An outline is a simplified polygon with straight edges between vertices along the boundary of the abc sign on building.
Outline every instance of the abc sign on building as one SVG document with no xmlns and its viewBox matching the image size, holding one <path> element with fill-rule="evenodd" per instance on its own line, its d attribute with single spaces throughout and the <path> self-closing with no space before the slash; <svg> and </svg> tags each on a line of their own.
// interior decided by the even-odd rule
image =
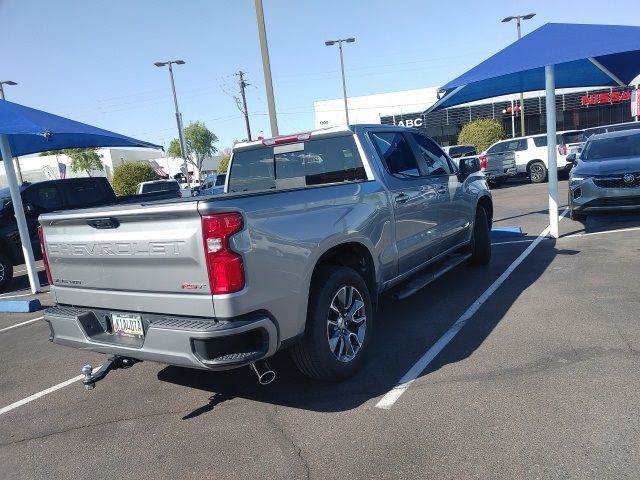
<svg viewBox="0 0 640 480">
<path fill-rule="evenodd" d="M 396 123 L 397 126 L 412 127 L 421 127 L 424 125 L 424 121 L 422 117 L 417 117 L 413 119 L 400 120 L 400 121 Z"/>
</svg>

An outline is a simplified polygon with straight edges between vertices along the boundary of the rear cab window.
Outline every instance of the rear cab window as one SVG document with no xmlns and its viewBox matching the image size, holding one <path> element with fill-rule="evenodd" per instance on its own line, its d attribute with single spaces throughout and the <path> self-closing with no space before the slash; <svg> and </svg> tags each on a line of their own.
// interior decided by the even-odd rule
<svg viewBox="0 0 640 480">
<path fill-rule="evenodd" d="M 113 199 L 113 194 L 106 189 L 104 185 L 105 181 L 98 178 L 92 179 L 82 179 L 81 181 L 71 180 L 65 180 L 62 184 L 66 193 L 67 201 L 66 208 L 73 209 L 105 204 Z"/>
<path fill-rule="evenodd" d="M 345 136 L 312 138 L 306 141 L 234 151 L 229 174 L 229 192 L 238 192 L 262 190 L 295 188 L 328 184 L 367 180 L 367 176 L 352 135 Z"/>
<path fill-rule="evenodd" d="M 159 183 L 154 183 L 142 185 L 142 193 L 147 193 L 165 191 L 177 191 L 180 189 L 177 182 L 157 182 Z"/>
</svg>

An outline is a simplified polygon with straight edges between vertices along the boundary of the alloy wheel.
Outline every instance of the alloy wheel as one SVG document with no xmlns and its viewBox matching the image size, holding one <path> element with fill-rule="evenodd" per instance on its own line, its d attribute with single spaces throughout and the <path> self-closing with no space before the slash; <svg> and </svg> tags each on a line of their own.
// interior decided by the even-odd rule
<svg viewBox="0 0 640 480">
<path fill-rule="evenodd" d="M 362 346 L 366 331 L 366 314 L 365 305 L 361 293 L 354 286 L 342 286 L 334 296 L 330 305 L 327 320 L 327 337 L 330 350 L 337 359 L 342 362 L 349 362 L 356 357 Z"/>
</svg>

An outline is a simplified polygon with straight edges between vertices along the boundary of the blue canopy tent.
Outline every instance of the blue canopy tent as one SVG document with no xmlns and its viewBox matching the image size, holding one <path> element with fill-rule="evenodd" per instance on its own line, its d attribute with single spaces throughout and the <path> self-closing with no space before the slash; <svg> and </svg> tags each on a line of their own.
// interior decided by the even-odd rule
<svg viewBox="0 0 640 480">
<path fill-rule="evenodd" d="M 4 162 L 5 170 L 13 204 L 32 293 L 42 291 L 35 268 L 35 264 L 18 184 L 12 160 L 13 156 L 21 156 L 44 151 L 88 147 L 141 147 L 162 149 L 162 147 L 48 113 L 3 100 L 0 100 L 0 149 Z"/>
<path fill-rule="evenodd" d="M 640 27 L 630 26 L 572 24 L 559 24 L 549 23 L 537 29 L 494 55 L 444 86 L 440 90 L 441 97 L 427 112 L 488 98 L 529 91 L 546 90 L 546 119 L 547 125 L 550 233 L 554 238 L 558 236 L 556 123 L 555 88 L 605 86 L 627 86 L 640 72 Z"/>
</svg>

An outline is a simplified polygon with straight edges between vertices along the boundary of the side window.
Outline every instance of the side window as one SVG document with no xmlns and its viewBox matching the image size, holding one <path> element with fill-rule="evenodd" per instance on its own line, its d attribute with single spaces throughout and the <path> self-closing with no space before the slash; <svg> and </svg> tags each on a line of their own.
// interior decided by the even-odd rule
<svg viewBox="0 0 640 480">
<path fill-rule="evenodd" d="M 507 143 L 505 142 L 502 142 L 495 144 L 491 147 L 488 149 L 487 153 L 500 153 L 504 152 L 507 145 Z"/>
<path fill-rule="evenodd" d="M 452 173 L 452 170 L 444 153 L 437 145 L 425 136 L 417 134 L 412 134 L 413 137 L 417 144 L 420 153 L 427 167 L 427 175 L 448 175 Z"/>
<path fill-rule="evenodd" d="M 44 211 L 51 211 L 59 209 L 63 206 L 59 189 L 54 185 L 44 185 L 30 188 L 23 193 L 23 198 L 34 206 L 37 210 Z"/>
<path fill-rule="evenodd" d="M 519 151 L 523 151 L 528 149 L 528 140 L 525 138 L 519 140 L 518 145 L 516 150 Z"/>
<path fill-rule="evenodd" d="M 533 140 L 536 147 L 546 147 L 547 145 L 547 136 L 545 135 L 541 135 L 543 136 L 539 136 L 533 137 Z"/>
<path fill-rule="evenodd" d="M 401 132 L 380 132 L 376 133 L 370 133 L 370 137 L 390 174 L 400 177 L 417 177 L 421 176 L 417 161 L 408 142 Z"/>
</svg>

